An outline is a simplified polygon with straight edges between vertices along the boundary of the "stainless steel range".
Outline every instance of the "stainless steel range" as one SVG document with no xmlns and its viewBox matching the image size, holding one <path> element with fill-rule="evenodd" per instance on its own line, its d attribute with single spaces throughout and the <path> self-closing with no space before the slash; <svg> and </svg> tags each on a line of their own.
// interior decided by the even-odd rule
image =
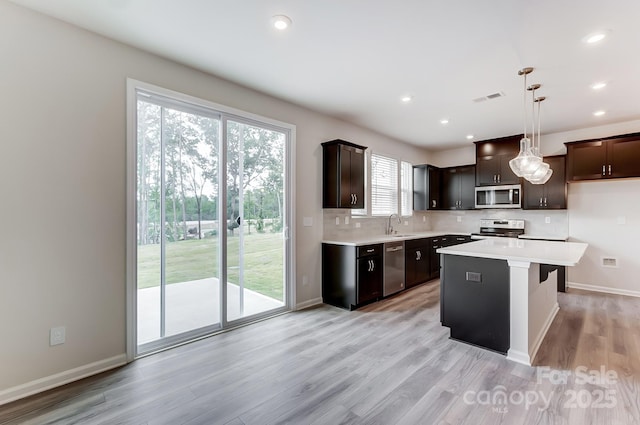
<svg viewBox="0 0 640 425">
<path fill-rule="evenodd" d="M 488 237 L 509 237 L 516 238 L 525 233 L 525 220 L 521 219 L 481 219 L 480 224 L 480 231 L 476 233 L 472 233 L 472 239 L 480 239 Z"/>
</svg>

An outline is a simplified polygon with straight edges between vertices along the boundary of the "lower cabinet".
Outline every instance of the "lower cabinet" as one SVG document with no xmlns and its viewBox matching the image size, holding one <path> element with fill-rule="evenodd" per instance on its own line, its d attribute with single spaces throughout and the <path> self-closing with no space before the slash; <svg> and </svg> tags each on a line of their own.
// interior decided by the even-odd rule
<svg viewBox="0 0 640 425">
<path fill-rule="evenodd" d="M 431 238 L 430 265 L 430 279 L 436 279 L 440 277 L 441 257 L 436 251 L 440 248 L 471 242 L 472 240 L 470 236 L 462 235 L 450 235 L 452 234 Z"/>
<path fill-rule="evenodd" d="M 351 310 L 383 298 L 384 262 L 383 258 L 384 247 L 383 243 L 360 246 L 355 246 L 327 243 L 322 243 L 322 297 L 324 303 Z M 471 241 L 470 236 L 450 235 L 409 240 L 404 241 L 405 253 L 405 288 L 410 288 L 420 284 L 440 277 L 440 254 L 435 253 L 438 248 L 464 243 Z"/>
<path fill-rule="evenodd" d="M 376 244 L 361 246 L 353 246 L 322 243 L 322 295 L 324 303 L 352 310 L 360 306 L 381 298 L 383 294 L 383 244 Z"/>
<path fill-rule="evenodd" d="M 424 282 L 430 280 L 431 270 L 430 266 L 431 238 L 409 240 L 405 241 L 405 284 L 406 288 L 410 288 Z"/>
</svg>

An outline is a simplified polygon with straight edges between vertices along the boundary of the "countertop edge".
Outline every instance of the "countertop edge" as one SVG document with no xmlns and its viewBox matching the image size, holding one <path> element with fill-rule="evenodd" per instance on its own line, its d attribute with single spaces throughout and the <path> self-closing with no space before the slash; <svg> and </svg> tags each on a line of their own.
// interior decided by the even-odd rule
<svg viewBox="0 0 640 425">
<path fill-rule="evenodd" d="M 369 239 L 358 239 L 342 241 L 338 240 L 323 239 L 321 243 L 337 245 L 354 246 L 360 246 L 374 244 L 378 244 L 397 241 L 403 241 L 444 236 L 448 235 L 461 236 L 471 236 L 471 233 L 465 232 L 430 231 L 428 232 L 417 232 L 402 236 L 392 236 L 384 235 L 374 236 Z"/>
<path fill-rule="evenodd" d="M 581 251 L 578 256 L 575 252 L 558 255 L 565 258 L 546 258 L 536 254 L 535 252 L 528 256 L 525 250 L 522 255 L 514 254 L 512 250 L 510 253 L 505 253 L 491 252 L 496 247 L 479 245 L 472 248 L 467 244 L 460 245 L 449 247 L 439 248 L 436 252 L 441 254 L 503 260 L 555 265 L 572 267 L 577 265 L 583 257 L 589 244 L 578 242 L 566 242 L 561 244 L 569 249 L 577 246 Z M 556 244 L 559 242 L 553 241 L 529 241 L 536 243 L 539 247 L 539 244 Z M 498 248 L 503 248 L 499 245 Z"/>
</svg>

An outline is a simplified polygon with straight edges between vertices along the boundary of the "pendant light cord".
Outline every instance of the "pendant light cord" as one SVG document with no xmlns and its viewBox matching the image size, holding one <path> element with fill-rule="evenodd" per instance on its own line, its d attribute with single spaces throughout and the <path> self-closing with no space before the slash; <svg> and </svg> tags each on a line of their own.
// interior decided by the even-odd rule
<svg viewBox="0 0 640 425">
<path fill-rule="evenodd" d="M 535 125 L 535 89 L 535 85 L 532 85 L 532 90 L 531 88 L 532 96 L 532 116 L 531 114 L 532 122 L 532 127 L 531 148 L 534 155 L 538 156 L 538 153 L 536 149 Z"/>
<path fill-rule="evenodd" d="M 541 149 L 540 130 L 540 113 L 541 103 L 543 99 L 537 101 L 537 108 L 538 128 L 538 134 L 537 138 L 538 144 L 538 153 L 542 158 Z"/>
<path fill-rule="evenodd" d="M 527 101 L 526 97 L 527 89 L 527 82 L 526 84 L 527 77 L 527 73 L 523 73 L 524 79 L 523 78 L 524 83 L 523 96 L 523 103 L 524 131 L 523 138 L 527 138 L 527 126 L 526 109 Z"/>
</svg>

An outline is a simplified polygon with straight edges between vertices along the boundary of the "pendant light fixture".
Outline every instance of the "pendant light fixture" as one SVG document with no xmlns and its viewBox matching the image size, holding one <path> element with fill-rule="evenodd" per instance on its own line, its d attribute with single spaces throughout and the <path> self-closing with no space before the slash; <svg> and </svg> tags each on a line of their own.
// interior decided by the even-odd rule
<svg viewBox="0 0 640 425">
<path fill-rule="evenodd" d="M 534 184 L 543 184 L 550 178 L 552 171 L 548 164 L 544 163 L 540 151 L 540 103 L 545 98 L 535 98 L 535 90 L 541 87 L 538 83 L 530 86 L 526 84 L 527 75 L 533 71 L 533 67 L 527 67 L 520 70 L 517 74 L 523 76 L 524 81 L 523 100 L 524 131 L 523 136 L 520 142 L 520 150 L 517 156 L 509 161 L 510 168 L 518 177 L 522 177 Z M 527 137 L 527 90 L 532 92 L 533 105 L 538 104 L 538 136 L 536 145 L 535 112 L 536 107 L 532 107 L 532 123 L 531 138 Z"/>
</svg>

